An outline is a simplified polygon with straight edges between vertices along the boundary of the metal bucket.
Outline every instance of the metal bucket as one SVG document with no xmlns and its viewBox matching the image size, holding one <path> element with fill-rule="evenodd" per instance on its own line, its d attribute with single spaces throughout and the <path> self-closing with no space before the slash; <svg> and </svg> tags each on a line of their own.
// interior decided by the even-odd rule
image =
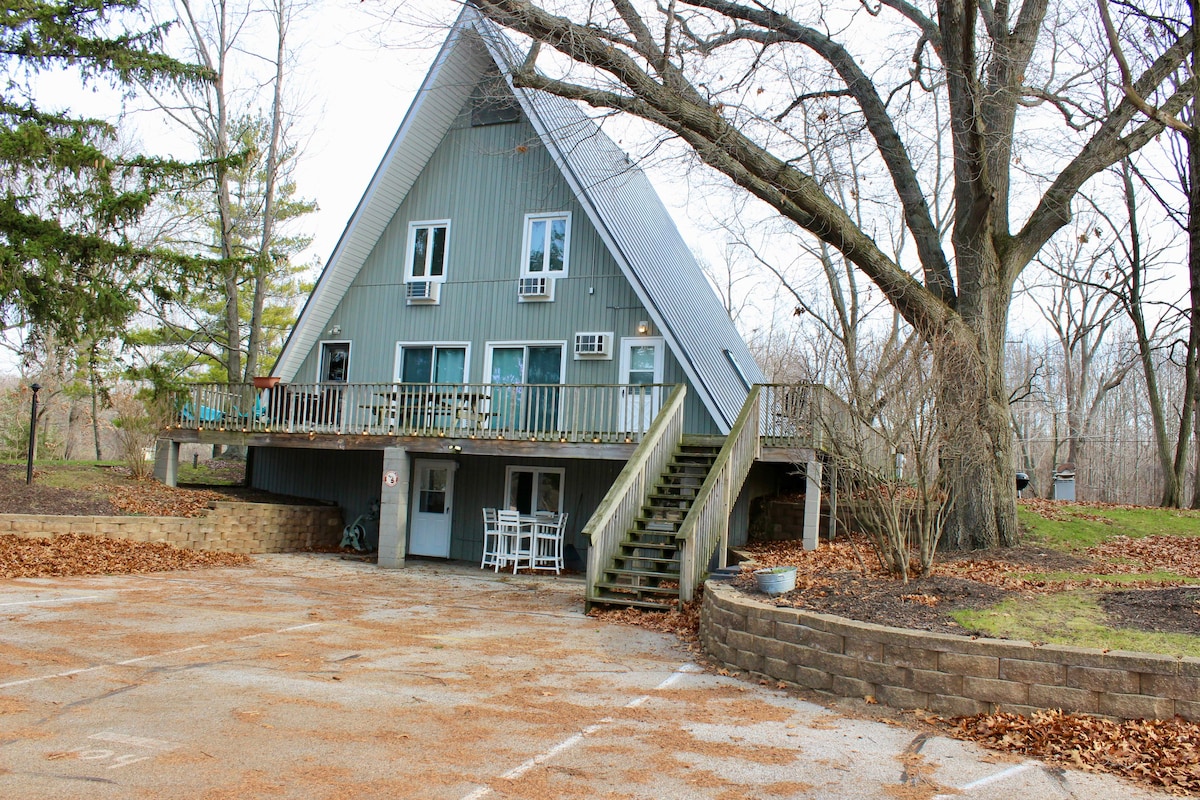
<svg viewBox="0 0 1200 800">
<path fill-rule="evenodd" d="M 759 590 L 769 595 L 775 595 L 790 591 L 795 588 L 797 571 L 795 567 L 776 567 L 759 569 L 754 572 Z"/>
</svg>

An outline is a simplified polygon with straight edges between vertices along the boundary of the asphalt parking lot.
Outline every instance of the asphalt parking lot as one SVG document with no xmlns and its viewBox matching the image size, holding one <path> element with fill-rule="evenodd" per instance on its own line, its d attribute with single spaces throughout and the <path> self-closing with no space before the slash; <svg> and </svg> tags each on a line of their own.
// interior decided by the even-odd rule
<svg viewBox="0 0 1200 800">
<path fill-rule="evenodd" d="M 1050 768 L 900 725 L 873 720 L 704 669 L 670 636 L 589 619 L 582 614 L 582 584 L 578 580 L 500 576 L 457 565 L 422 563 L 396 572 L 331 556 L 257 556 L 253 567 L 159 574 L 0 581 L 0 798 L 301 798 L 317 800 L 340 798 L 895 798 L 1161 798 L 1116 778 Z"/>
</svg>

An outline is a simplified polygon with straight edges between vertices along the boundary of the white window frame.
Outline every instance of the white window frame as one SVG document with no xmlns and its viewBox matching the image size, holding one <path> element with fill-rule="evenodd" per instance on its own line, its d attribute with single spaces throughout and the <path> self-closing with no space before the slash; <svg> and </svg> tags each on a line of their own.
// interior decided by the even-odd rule
<svg viewBox="0 0 1200 800">
<path fill-rule="evenodd" d="M 324 354 L 326 345 L 346 345 L 347 353 L 346 379 L 343 383 L 350 383 L 350 367 L 353 362 L 353 344 L 352 340 L 346 339 L 326 339 L 318 341 L 314 383 L 338 383 L 324 381 L 322 373 L 324 365 Z"/>
<path fill-rule="evenodd" d="M 558 508 L 554 513 L 562 513 L 564 498 L 566 494 L 565 475 L 565 468 L 559 467 L 508 465 L 505 471 L 504 498 L 504 507 L 510 508 L 516 505 L 510 495 L 512 484 L 512 477 L 514 472 L 530 472 L 534 474 L 534 484 L 535 490 L 539 482 L 538 473 L 557 473 L 559 477 L 559 489 Z M 536 512 L 536 506 L 530 510 Z"/>
<path fill-rule="evenodd" d="M 403 354 L 404 348 L 416 348 L 453 349 L 465 349 L 463 383 L 469 383 L 469 373 L 471 361 L 471 343 L 467 341 L 398 341 L 396 344 L 393 377 L 394 382 L 399 383 L 402 379 Z"/>
<path fill-rule="evenodd" d="M 515 341 L 490 341 L 485 344 L 484 382 L 491 382 L 493 352 L 495 348 L 537 347 L 560 346 L 560 380 L 558 385 L 566 384 L 567 352 L 569 343 L 565 340 L 549 340 L 539 341 L 517 340 Z M 526 360 L 525 369 L 527 374 L 528 361 Z"/>
<path fill-rule="evenodd" d="M 405 283 L 416 282 L 425 282 L 444 283 L 448 272 L 451 248 L 450 238 L 451 220 L 446 218 L 439 220 L 427 220 L 413 221 L 409 223 L 406 239 L 405 268 Z M 444 227 L 446 231 L 442 265 L 442 274 L 435 276 L 427 274 L 422 276 L 415 276 L 414 271 L 414 250 L 416 235 L 419 229 L 426 228 L 431 230 L 440 227 Z M 428 260 L 432 257 L 433 247 L 428 247 L 426 258 L 426 272 L 429 265 Z"/>
<path fill-rule="evenodd" d="M 526 214 L 524 218 L 524 230 L 521 254 L 522 258 L 520 273 L 521 277 L 533 277 L 566 278 L 569 272 L 569 267 L 572 223 L 570 211 L 561 211 L 559 212 L 543 212 Z M 563 253 L 563 265 L 561 270 L 550 270 L 548 261 L 550 248 L 548 247 L 549 233 L 549 226 L 547 226 L 547 245 L 544 250 L 543 270 L 535 272 L 529 270 L 529 259 L 531 244 L 533 222 L 544 221 L 548 222 L 559 219 L 564 220 L 566 224 Z"/>
</svg>

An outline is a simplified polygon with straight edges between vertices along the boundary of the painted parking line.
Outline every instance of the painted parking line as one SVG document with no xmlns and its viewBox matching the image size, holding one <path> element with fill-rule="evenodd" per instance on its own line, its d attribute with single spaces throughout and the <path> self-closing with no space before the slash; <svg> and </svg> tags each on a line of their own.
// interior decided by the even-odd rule
<svg viewBox="0 0 1200 800">
<path fill-rule="evenodd" d="M 615 720 L 606 717 L 574 734 L 545 751 L 531 758 L 499 776 L 506 780 L 516 780 L 535 767 L 576 746 L 586 738 L 612 724 Z M 655 687 L 655 691 L 666 689 L 688 674 L 703 673 L 703 668 L 691 663 L 685 663 L 677 668 L 673 673 Z M 492 793 L 491 787 L 481 787 L 462 797 L 462 800 L 478 800 Z M 650 700 L 652 695 L 643 695 L 625 704 L 624 708 L 635 708 Z"/>
<path fill-rule="evenodd" d="M 1005 780 L 1016 775 L 1042 766 L 1039 762 L 1028 761 L 1012 766 L 1000 771 L 968 783 L 956 789 L 954 795 L 946 794 L 941 794 L 934 796 L 933 800 L 952 800 L 963 793 L 968 793 L 975 789 Z"/>
<path fill-rule="evenodd" d="M 29 605 L 93 600 L 101 599 L 101 596 L 78 596 L 40 600 L 36 600 L 12 602 L 0 603 L 0 607 L 7 607 Z"/>
<path fill-rule="evenodd" d="M 127 666 L 141 662 L 155 660 L 182 653 L 196 651 L 214 647 L 220 647 L 264 636 L 287 633 L 314 627 L 322 624 L 313 622 L 248 635 L 218 643 L 196 645 L 124 660 L 108 664 L 104 664 L 46 675 L 0 683 L 0 689 L 41 682 L 93 672 L 116 666 Z"/>
</svg>

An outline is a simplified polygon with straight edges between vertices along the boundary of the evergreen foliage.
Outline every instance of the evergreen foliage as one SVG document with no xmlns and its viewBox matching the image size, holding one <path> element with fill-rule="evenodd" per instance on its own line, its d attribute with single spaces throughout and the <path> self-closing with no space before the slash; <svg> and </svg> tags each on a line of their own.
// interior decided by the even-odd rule
<svg viewBox="0 0 1200 800">
<path fill-rule="evenodd" d="M 133 27 L 139 20 L 139 0 L 86 0 L 57 3 L 34 0 L 3 0 L 0 10 L 0 242 L 0 326 L 26 325 L 35 340 L 48 336 L 63 342 L 106 336 L 120 329 L 137 309 L 137 294 L 142 288 L 161 295 L 171 291 L 156 277 L 163 262 L 183 263 L 187 256 L 171 255 L 137 243 L 135 226 L 159 190 L 188 172 L 190 166 L 164 159 L 116 153 L 116 130 L 111 123 L 52 109 L 38 95 L 38 76 L 65 71 L 79 76 L 85 87 L 104 82 L 119 88 L 141 83 L 205 80 L 205 70 L 173 60 L 158 50 L 166 26 Z"/>
</svg>

